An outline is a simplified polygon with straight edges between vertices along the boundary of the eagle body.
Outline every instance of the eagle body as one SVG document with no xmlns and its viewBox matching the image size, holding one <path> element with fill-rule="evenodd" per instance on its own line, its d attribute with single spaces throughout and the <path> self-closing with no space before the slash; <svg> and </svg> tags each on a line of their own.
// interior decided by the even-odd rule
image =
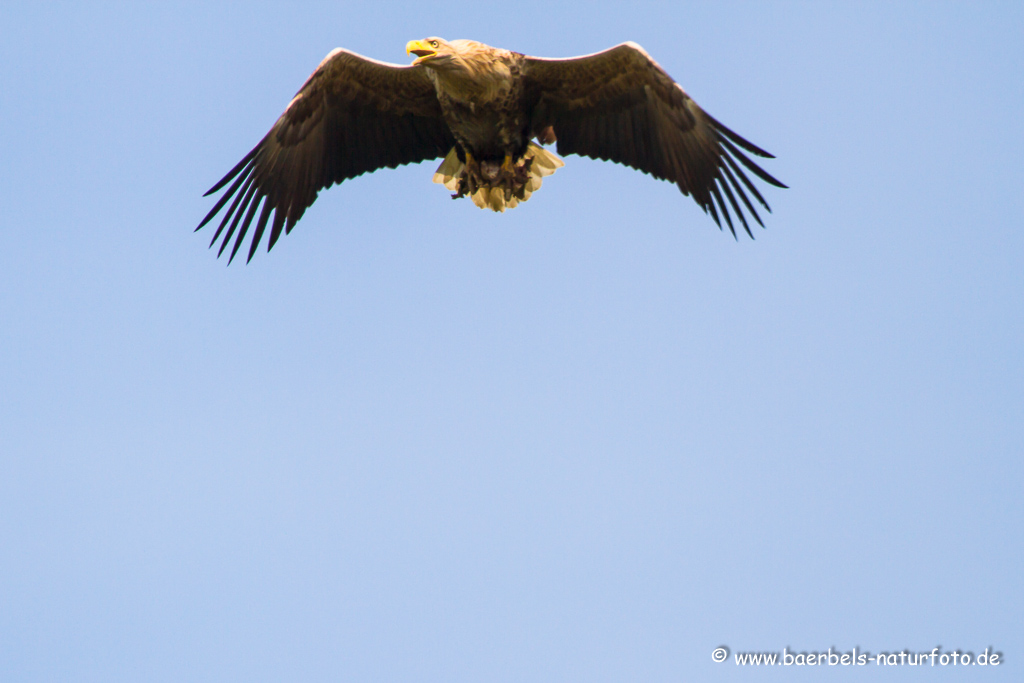
<svg viewBox="0 0 1024 683">
<path fill-rule="evenodd" d="M 376 61 L 342 49 L 333 50 L 306 81 L 266 136 L 206 194 L 227 188 L 197 228 L 202 228 L 227 206 L 210 246 L 221 240 L 219 255 L 232 243 L 229 264 L 253 227 L 248 259 L 252 257 L 269 226 L 268 252 L 283 232 L 289 232 L 323 188 L 380 168 L 442 158 L 433 180 L 453 190 L 453 198 L 468 197 L 479 207 L 501 212 L 527 200 L 544 178 L 565 164 L 544 146 L 556 143 L 559 155 L 574 154 L 618 162 L 677 185 L 722 227 L 722 219 L 736 235 L 730 208 L 751 238 L 745 211 L 763 226 L 750 195 L 767 211 L 771 210 L 747 172 L 776 187 L 784 186 L 747 156 L 772 157 L 704 112 L 639 45 L 627 42 L 600 53 L 565 59 L 537 58 L 467 40 L 446 41 L 435 37 L 409 42 L 406 51 L 417 56 L 411 65 L 403 66 Z"/>
<path fill-rule="evenodd" d="M 461 150 L 482 161 L 502 161 L 507 154 L 520 159 L 527 149 L 530 138 L 528 115 L 528 105 L 525 101 L 522 75 L 523 55 L 506 50 L 495 49 L 474 41 L 458 40 L 451 43 L 467 55 L 480 55 L 477 59 L 465 58 L 429 66 L 427 74 L 435 88 L 444 120 L 455 137 Z"/>
</svg>

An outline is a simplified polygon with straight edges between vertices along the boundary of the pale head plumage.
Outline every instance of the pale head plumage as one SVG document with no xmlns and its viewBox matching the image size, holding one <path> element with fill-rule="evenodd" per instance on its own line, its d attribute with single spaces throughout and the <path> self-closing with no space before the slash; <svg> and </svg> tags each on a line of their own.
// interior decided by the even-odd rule
<svg viewBox="0 0 1024 683">
<path fill-rule="evenodd" d="M 406 47 L 406 52 L 417 56 L 412 65 L 426 67 L 431 77 L 449 95 L 463 100 L 478 99 L 490 99 L 506 88 L 512 76 L 510 62 L 514 54 L 510 51 L 492 47 L 476 41 L 462 39 L 450 41 L 435 36 L 420 40 L 410 41 Z"/>
</svg>

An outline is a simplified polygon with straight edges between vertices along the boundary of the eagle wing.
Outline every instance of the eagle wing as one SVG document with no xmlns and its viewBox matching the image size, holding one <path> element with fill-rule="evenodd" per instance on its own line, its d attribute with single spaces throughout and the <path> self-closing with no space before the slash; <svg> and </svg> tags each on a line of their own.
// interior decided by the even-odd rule
<svg viewBox="0 0 1024 683">
<path fill-rule="evenodd" d="M 771 185 L 786 187 L 753 162 L 742 150 L 761 157 L 774 158 L 770 154 L 741 137 L 704 112 L 638 44 L 628 42 L 596 54 L 566 59 L 525 57 L 524 76 L 527 96 L 533 107 L 532 130 L 543 142 L 551 139 L 549 128 L 553 129 L 559 154 L 577 154 L 621 163 L 676 184 L 683 194 L 690 195 L 720 226 L 719 211 L 736 235 L 724 195 L 749 235 L 753 237 L 737 197 L 759 224 L 764 225 L 747 194 L 748 190 L 769 213 L 770 207 L 744 172 L 744 168 Z"/>
<path fill-rule="evenodd" d="M 332 50 L 304 84 L 268 133 L 239 163 L 205 194 L 211 194 L 232 183 L 197 228 L 202 228 L 234 197 L 211 241 L 211 246 L 224 234 L 218 256 L 235 237 L 228 263 L 234 258 L 262 202 L 247 260 L 252 258 L 273 212 L 268 248 L 272 249 L 283 229 L 288 233 L 315 199 L 320 190 L 370 171 L 444 156 L 456 142 L 444 121 L 434 88 L 423 67 L 394 65 L 372 60 L 343 49 Z"/>
</svg>

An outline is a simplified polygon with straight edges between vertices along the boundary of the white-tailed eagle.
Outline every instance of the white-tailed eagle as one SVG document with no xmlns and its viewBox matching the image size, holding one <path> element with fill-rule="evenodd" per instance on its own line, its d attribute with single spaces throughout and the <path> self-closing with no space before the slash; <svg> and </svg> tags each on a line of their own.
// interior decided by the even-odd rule
<svg viewBox="0 0 1024 683">
<path fill-rule="evenodd" d="M 222 238 L 218 255 L 233 241 L 229 261 L 234 258 L 255 219 L 248 256 L 251 260 L 269 224 L 268 252 L 283 232 L 289 232 L 323 188 L 380 168 L 444 158 L 433 179 L 454 191 L 453 198 L 469 196 L 478 207 L 502 211 L 524 201 L 564 162 L 538 144 L 557 143 L 557 152 L 618 162 L 675 184 L 721 226 L 721 215 L 735 237 L 731 208 L 748 234 L 752 235 L 743 209 L 764 226 L 749 196 L 770 212 L 770 208 L 746 172 L 775 187 L 786 187 L 747 156 L 772 157 L 704 112 L 638 44 L 628 42 L 596 54 L 564 59 L 537 58 L 467 40 L 448 41 L 434 37 L 409 42 L 405 50 L 417 56 L 410 66 L 382 63 L 339 48 L 331 52 L 310 76 L 268 133 L 207 195 L 228 187 L 196 230 L 228 206 L 210 244 Z"/>
</svg>

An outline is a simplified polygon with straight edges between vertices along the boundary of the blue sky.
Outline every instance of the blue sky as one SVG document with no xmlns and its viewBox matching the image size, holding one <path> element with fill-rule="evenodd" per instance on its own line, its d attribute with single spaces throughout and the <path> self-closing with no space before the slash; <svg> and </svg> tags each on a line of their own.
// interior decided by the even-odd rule
<svg viewBox="0 0 1024 683">
<path fill-rule="evenodd" d="M 1024 128 L 1024 11 L 1019 3 L 515 3 L 498 13 L 443 10 L 435 3 L 323 3 L 13 4 L 0 11 L 3 234 L 0 277 L 0 677 L 6 681 L 549 681 L 795 680 L 814 675 L 792 666 L 751 670 L 710 659 L 720 644 L 732 651 L 999 650 L 1007 661 L 977 679 L 1016 680 L 1022 654 L 1024 383 Z M 213 202 L 200 196 L 260 139 L 319 60 L 334 46 L 404 64 L 406 41 L 430 35 L 469 38 L 531 54 L 566 57 L 636 40 L 713 116 L 778 157 L 764 166 L 792 189 L 765 191 L 774 211 L 754 241 L 725 234 L 676 188 L 620 166 L 573 157 L 525 205 L 501 215 L 481 211 L 429 182 L 435 162 L 367 175 L 323 193 L 292 233 L 247 265 L 215 259 L 208 230 L 191 232 Z M 865 666 L 836 674 L 850 680 L 959 680 L 975 671 Z"/>
</svg>

